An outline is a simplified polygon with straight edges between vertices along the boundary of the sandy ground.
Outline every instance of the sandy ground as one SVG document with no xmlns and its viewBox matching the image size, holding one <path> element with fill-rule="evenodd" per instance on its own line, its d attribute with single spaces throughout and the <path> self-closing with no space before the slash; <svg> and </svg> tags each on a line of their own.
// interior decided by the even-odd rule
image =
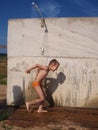
<svg viewBox="0 0 98 130">
<path fill-rule="evenodd" d="M 55 123 L 51 121 L 49 124 L 45 124 L 44 122 L 44 125 L 39 125 L 39 127 L 37 123 L 37 126 L 29 127 L 20 127 L 16 125 L 12 124 L 9 125 L 5 119 L 5 121 L 1 121 L 0 124 L 0 130 L 98 130 L 98 128 L 88 128 L 79 126 L 77 123 L 69 121 L 70 120 L 65 119 L 60 123 Z M 5 103 L 6 95 L 6 86 L 2 85 L 0 87 L 0 109 L 1 107 L 0 111 L 1 111 L 3 106 L 4 106 L 6 102 Z M 57 115 L 56 116 L 57 118 Z"/>
</svg>

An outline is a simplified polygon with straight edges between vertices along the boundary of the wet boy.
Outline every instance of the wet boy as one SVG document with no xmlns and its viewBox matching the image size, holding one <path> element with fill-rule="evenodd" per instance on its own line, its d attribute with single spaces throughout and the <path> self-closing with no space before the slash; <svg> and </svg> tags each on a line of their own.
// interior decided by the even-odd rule
<svg viewBox="0 0 98 130">
<path fill-rule="evenodd" d="M 34 99 L 33 101 L 26 102 L 26 107 L 28 112 L 30 112 L 30 106 L 34 104 L 40 103 L 38 110 L 39 114 L 41 112 L 47 112 L 47 111 L 43 109 L 43 104 L 45 100 L 46 94 L 42 86 L 41 85 L 42 80 L 46 77 L 49 72 L 49 71 L 53 71 L 57 70 L 59 66 L 59 62 L 55 59 L 52 59 L 49 63 L 49 65 L 47 66 L 45 66 L 37 64 L 26 70 L 26 73 L 31 73 L 29 72 L 33 69 L 37 69 L 37 73 L 35 79 L 32 84 L 32 85 L 35 89 L 37 93 L 39 96 L 39 98 L 38 99 Z"/>
</svg>

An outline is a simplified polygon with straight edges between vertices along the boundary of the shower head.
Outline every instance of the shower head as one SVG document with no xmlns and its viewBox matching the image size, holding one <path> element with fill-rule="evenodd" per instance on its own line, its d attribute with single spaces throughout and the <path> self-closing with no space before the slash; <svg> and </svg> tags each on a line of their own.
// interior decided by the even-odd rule
<svg viewBox="0 0 98 130">
<path fill-rule="evenodd" d="M 36 3 L 32 2 L 32 6 L 33 5 Z"/>
</svg>

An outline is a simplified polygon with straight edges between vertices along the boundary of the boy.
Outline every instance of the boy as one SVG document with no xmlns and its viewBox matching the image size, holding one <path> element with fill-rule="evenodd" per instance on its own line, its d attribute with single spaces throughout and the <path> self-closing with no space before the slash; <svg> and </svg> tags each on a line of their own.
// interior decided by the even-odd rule
<svg viewBox="0 0 98 130">
<path fill-rule="evenodd" d="M 41 112 L 48 112 L 45 110 L 43 110 L 43 104 L 45 100 L 46 95 L 44 90 L 42 86 L 41 85 L 42 80 L 46 77 L 49 72 L 49 71 L 53 71 L 57 70 L 59 66 L 59 62 L 55 59 L 52 59 L 49 63 L 49 65 L 48 66 L 44 66 L 37 64 L 26 70 L 26 73 L 31 73 L 29 72 L 33 69 L 37 69 L 38 70 L 36 75 L 35 79 L 32 84 L 36 91 L 39 96 L 39 98 L 29 102 L 26 102 L 26 107 L 28 112 L 30 112 L 30 106 L 34 104 L 40 103 L 40 105 L 38 109 L 39 114 Z"/>
</svg>

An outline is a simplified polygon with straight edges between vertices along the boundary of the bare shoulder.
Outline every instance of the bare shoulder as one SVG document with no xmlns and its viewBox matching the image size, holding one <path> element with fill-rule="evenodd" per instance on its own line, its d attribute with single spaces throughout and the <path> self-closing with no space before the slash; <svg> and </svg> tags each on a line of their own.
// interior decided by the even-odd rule
<svg viewBox="0 0 98 130">
<path fill-rule="evenodd" d="M 46 70 L 48 70 L 48 66 L 44 66 L 44 70 L 48 71 Z"/>
<path fill-rule="evenodd" d="M 44 66 L 43 65 L 42 70 L 47 71 L 48 71 L 48 66 Z"/>
<path fill-rule="evenodd" d="M 47 71 L 48 70 L 48 66 L 44 66 L 39 64 L 37 64 L 38 69 L 46 70 Z"/>
</svg>

